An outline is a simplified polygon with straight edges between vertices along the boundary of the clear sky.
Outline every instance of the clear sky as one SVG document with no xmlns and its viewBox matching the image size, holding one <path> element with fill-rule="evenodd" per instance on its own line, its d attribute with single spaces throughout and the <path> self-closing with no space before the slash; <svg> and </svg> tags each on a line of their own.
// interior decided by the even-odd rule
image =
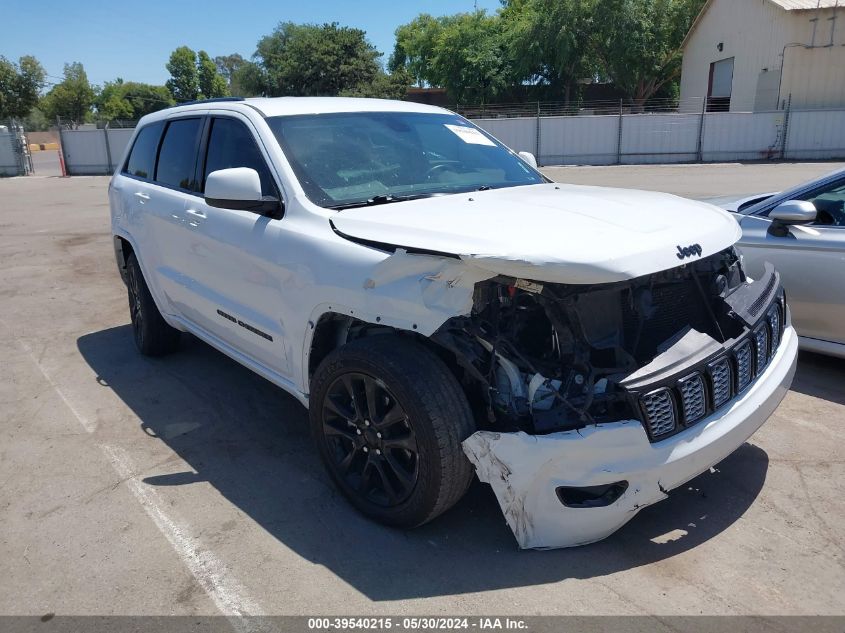
<svg viewBox="0 0 845 633">
<path fill-rule="evenodd" d="M 248 58 L 254 53 L 256 42 L 282 21 L 323 23 L 332 21 L 365 30 L 371 43 L 388 57 L 393 48 L 395 28 L 423 12 L 440 15 L 471 11 L 475 4 L 473 0 L 278 0 L 206 0 L 202 2 L 175 0 L 143 0 L 132 2 L 92 0 L 72 2 L 51 0 L 2 1 L 3 6 L 0 34 L 0 54 L 15 61 L 24 54 L 34 55 L 44 66 L 52 81 L 61 76 L 64 62 L 82 61 L 91 83 L 99 84 L 115 78 L 161 84 L 169 77 L 165 65 L 171 51 L 181 45 L 206 50 L 212 57 L 236 52 Z M 493 13 L 500 5 L 499 0 L 477 0 L 477 7 Z"/>
</svg>

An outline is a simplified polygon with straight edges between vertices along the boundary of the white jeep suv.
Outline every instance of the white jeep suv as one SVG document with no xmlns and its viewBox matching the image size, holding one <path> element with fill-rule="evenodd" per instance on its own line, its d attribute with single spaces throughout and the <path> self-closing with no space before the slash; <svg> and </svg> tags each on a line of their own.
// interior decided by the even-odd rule
<svg viewBox="0 0 845 633">
<path fill-rule="evenodd" d="M 537 171 L 533 156 L 516 154 L 460 116 L 443 109 L 405 102 L 335 98 L 221 99 L 173 107 L 142 118 L 109 188 L 116 258 L 128 291 L 134 336 L 141 353 L 159 356 L 176 350 L 181 332 L 189 332 L 286 390 L 308 407 L 314 440 L 331 477 L 360 512 L 387 524 L 409 527 L 429 521 L 460 500 L 474 473 L 492 486 L 520 547 L 559 547 L 603 539 L 645 507 L 729 455 L 761 425 L 783 398 L 795 370 L 797 344 L 777 272 L 770 268 L 756 282 L 746 278 L 734 246 L 741 233 L 735 219 L 713 206 L 658 193 L 554 184 Z"/>
</svg>

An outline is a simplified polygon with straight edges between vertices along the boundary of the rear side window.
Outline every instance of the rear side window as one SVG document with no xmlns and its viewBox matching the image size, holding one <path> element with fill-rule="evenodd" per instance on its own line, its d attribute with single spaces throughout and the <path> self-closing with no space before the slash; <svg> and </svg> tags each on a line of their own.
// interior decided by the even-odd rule
<svg viewBox="0 0 845 633">
<path fill-rule="evenodd" d="M 203 187 L 207 177 L 211 172 L 223 169 L 237 167 L 244 167 L 251 168 L 258 172 L 261 181 L 262 195 L 276 197 L 278 193 L 266 162 L 249 130 L 241 122 L 227 118 L 213 118 L 209 141 L 203 178 Z"/>
<path fill-rule="evenodd" d="M 200 118 L 172 120 L 168 125 L 160 149 L 156 170 L 155 181 L 160 184 L 187 190 L 197 190 L 198 188 L 194 178 L 197 152 L 197 142 L 202 122 Z"/>
<path fill-rule="evenodd" d="M 139 131 L 128 158 L 124 173 L 138 177 L 152 179 L 157 149 L 163 126 L 163 122 L 157 122 L 148 125 Z"/>
</svg>

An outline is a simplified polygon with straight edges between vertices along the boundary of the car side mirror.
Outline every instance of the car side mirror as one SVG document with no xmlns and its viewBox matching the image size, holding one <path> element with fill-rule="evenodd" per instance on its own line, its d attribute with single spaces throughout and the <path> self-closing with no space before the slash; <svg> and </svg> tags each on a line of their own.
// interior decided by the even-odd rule
<svg viewBox="0 0 845 633">
<path fill-rule="evenodd" d="M 769 217 L 772 221 L 781 225 L 792 225 L 807 224 L 816 220 L 817 216 L 817 210 L 813 203 L 808 201 L 794 200 L 790 200 L 781 203 L 769 213 Z"/>
<path fill-rule="evenodd" d="M 244 167 L 238 167 L 213 171 L 206 178 L 204 197 L 207 204 L 213 207 L 237 210 L 244 210 L 272 217 L 280 217 L 282 205 L 279 199 L 263 197 L 259 174 L 256 170 Z"/>
<path fill-rule="evenodd" d="M 537 170 L 538 164 L 536 158 L 532 153 L 525 151 L 519 151 L 518 154 L 520 158 L 521 158 L 532 167 Z"/>
</svg>

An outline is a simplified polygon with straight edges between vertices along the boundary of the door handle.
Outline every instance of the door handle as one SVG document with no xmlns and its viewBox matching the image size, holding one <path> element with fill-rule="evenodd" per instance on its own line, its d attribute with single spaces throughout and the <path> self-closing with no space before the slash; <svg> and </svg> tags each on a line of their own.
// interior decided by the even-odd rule
<svg viewBox="0 0 845 633">
<path fill-rule="evenodd" d="M 135 196 L 140 199 L 145 201 L 150 199 L 149 195 L 143 192 L 135 192 L 134 195 Z"/>
</svg>

